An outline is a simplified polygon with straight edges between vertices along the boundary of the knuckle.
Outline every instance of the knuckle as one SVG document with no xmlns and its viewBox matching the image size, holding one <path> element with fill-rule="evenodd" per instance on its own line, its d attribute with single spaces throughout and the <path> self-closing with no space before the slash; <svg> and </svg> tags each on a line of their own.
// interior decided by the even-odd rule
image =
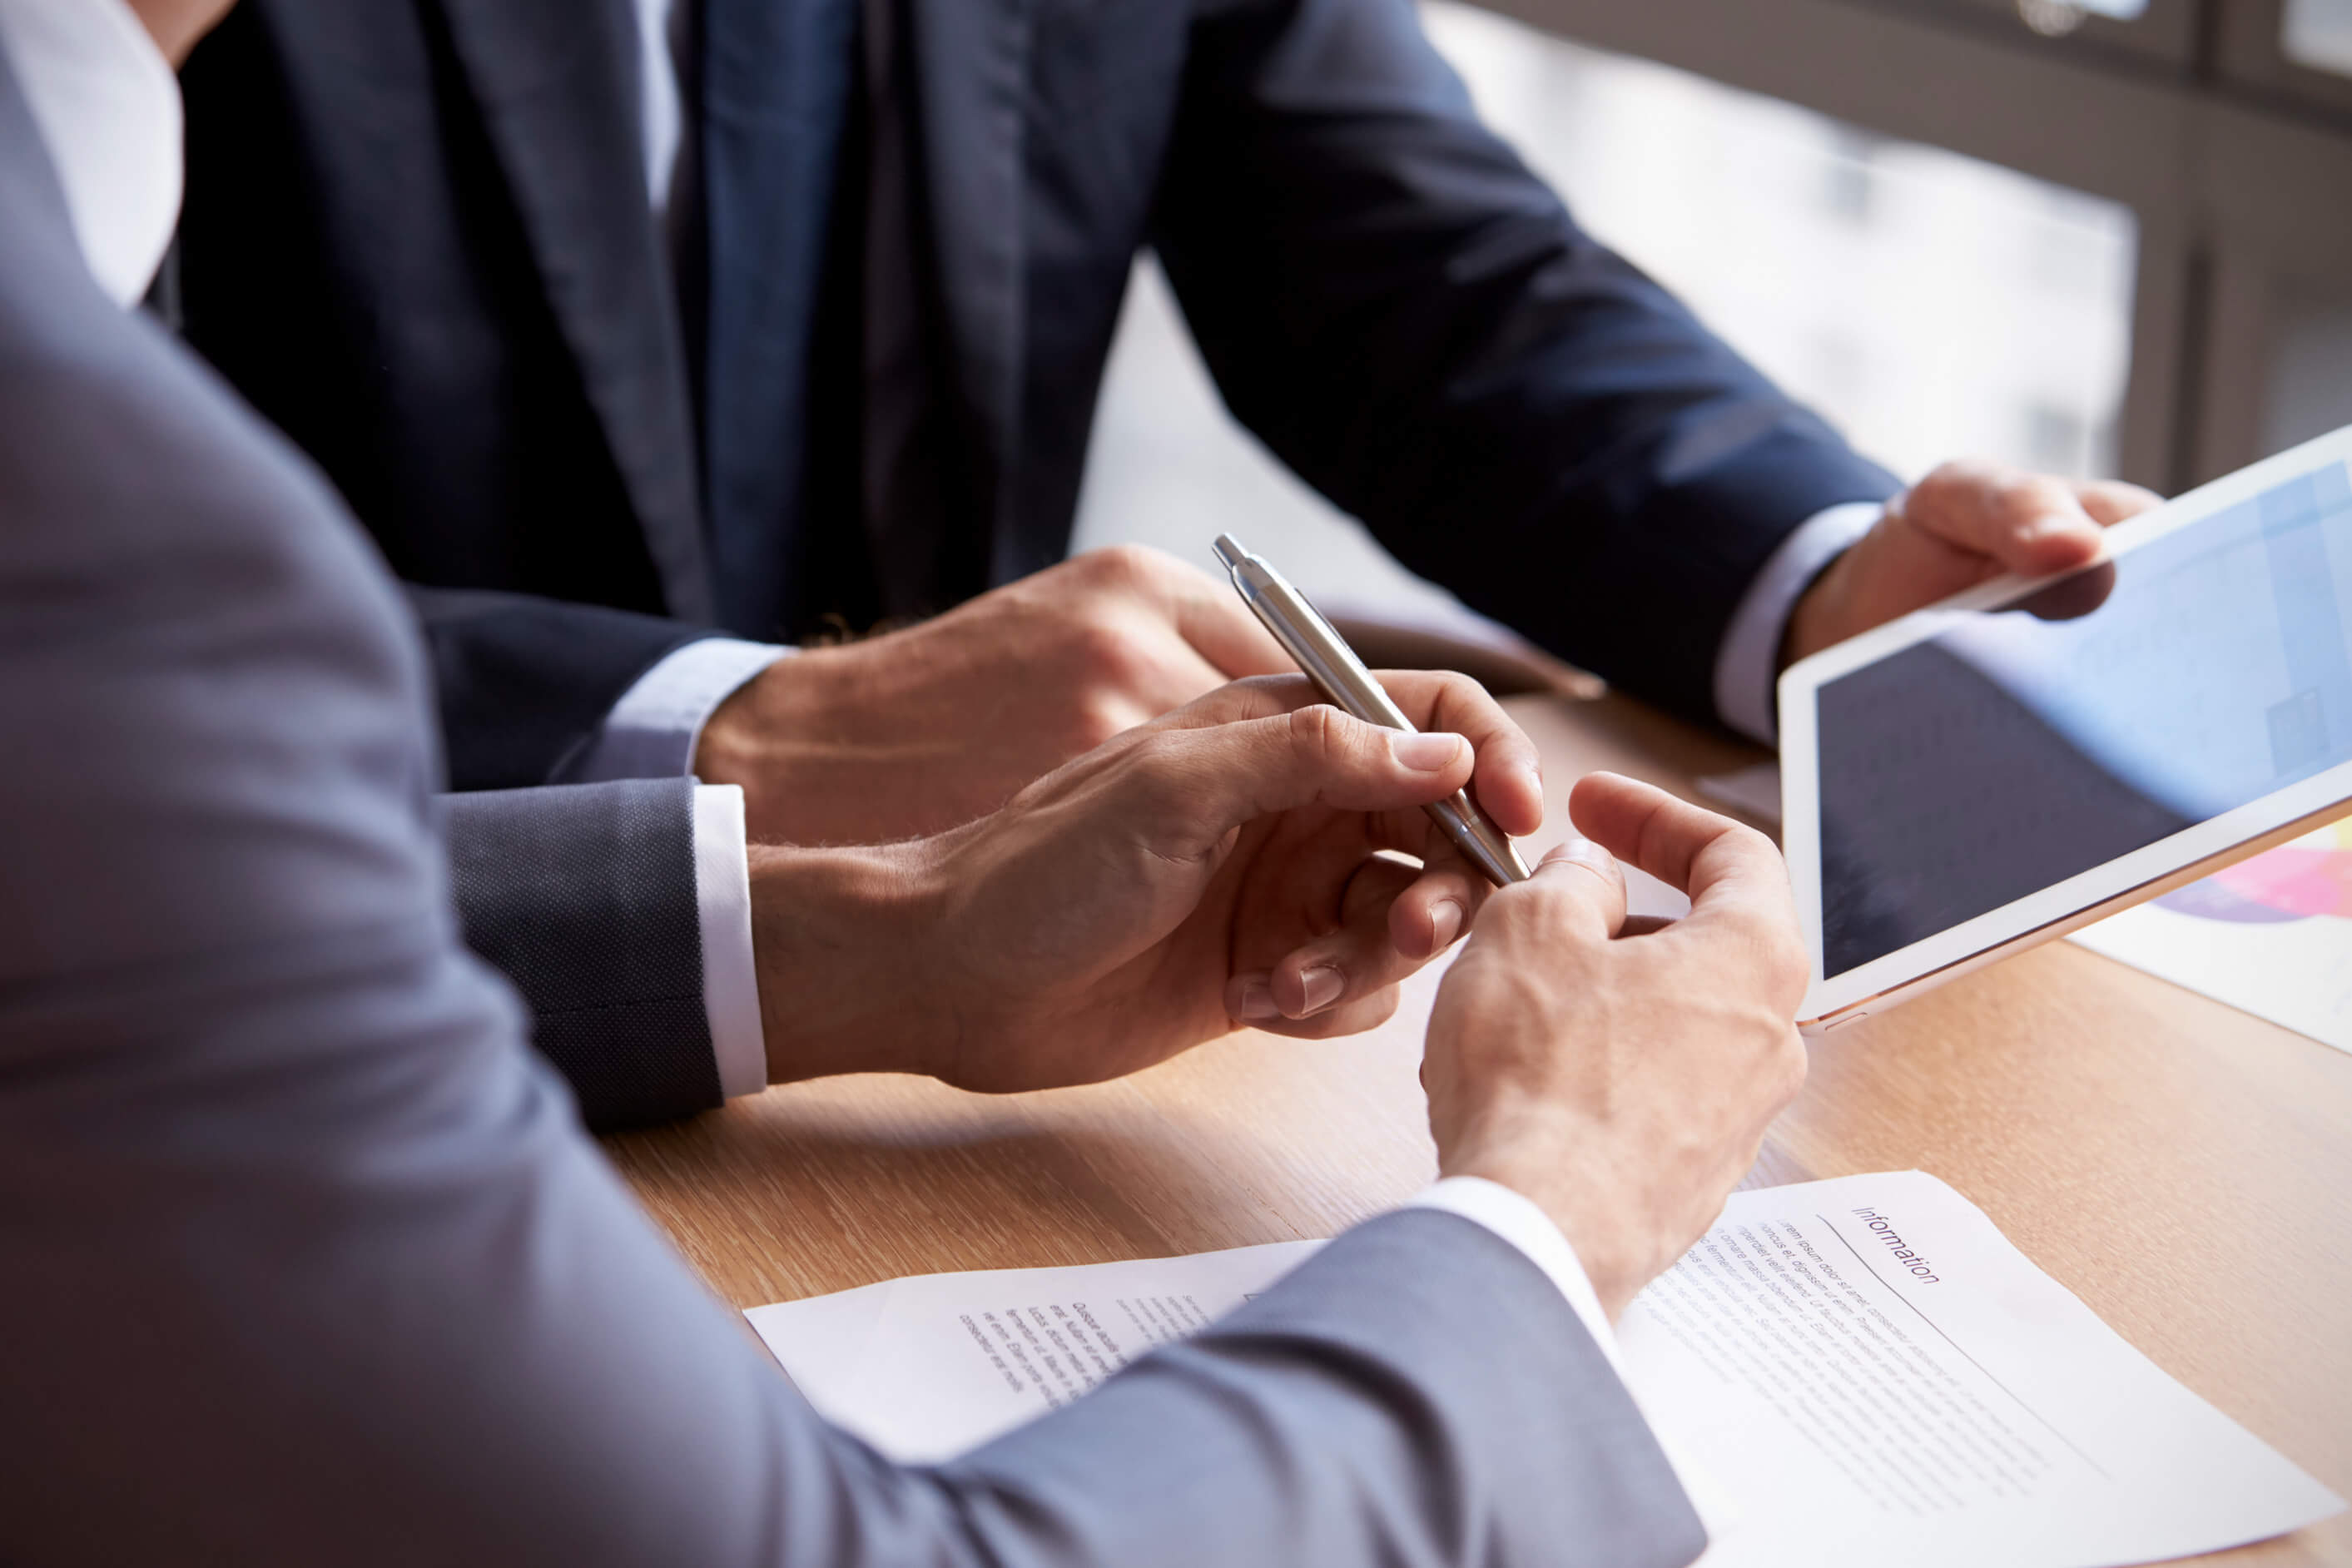
<svg viewBox="0 0 2352 1568">
<path fill-rule="evenodd" d="M 1491 721 L 1502 720 L 1502 710 L 1486 686 L 1474 677 L 1455 671 L 1439 672 L 1434 713 L 1449 715 L 1447 727 L 1461 731 L 1466 723 L 1481 720 Z"/>
<path fill-rule="evenodd" d="M 1090 551 L 1076 560 L 1092 585 L 1107 590 L 1129 590 L 1142 587 L 1161 579 L 1173 562 L 1160 552 L 1142 545 L 1122 542 Z"/>
<path fill-rule="evenodd" d="M 2012 470 L 1981 458 L 1963 458 L 1941 462 L 1912 489 L 1906 510 L 1923 502 L 1933 509 L 1976 491 L 1997 491 L 2014 478 Z"/>
<path fill-rule="evenodd" d="M 1939 499 L 1945 492 L 1967 485 L 1974 476 L 1974 467 L 1968 459 L 1953 459 L 1939 463 L 1912 487 L 1911 495 L 1914 500 Z"/>
<path fill-rule="evenodd" d="M 1538 952 L 1561 952 L 1580 943 L 1580 893 L 1555 880 L 1533 880 L 1494 890 L 1480 911 L 1477 930 L 1483 935 L 1496 935 L 1508 943 L 1527 943 Z"/>
<path fill-rule="evenodd" d="M 1160 732 L 1141 735 L 1127 747 L 1117 762 L 1124 789 L 1138 821 L 1172 820 L 1183 814 L 1179 810 L 1198 796 L 1190 777 L 1192 761 L 1185 734 Z"/>
<path fill-rule="evenodd" d="M 1107 690 L 1089 690 L 1079 697 L 1072 710 L 1070 742 L 1080 751 L 1092 751 L 1134 726 L 1134 719 L 1127 705 Z"/>
<path fill-rule="evenodd" d="M 1091 613 L 1079 616 L 1068 628 L 1068 651 L 1079 669 L 1081 684 L 1122 698 L 1142 698 L 1151 689 L 1157 671 L 1149 653 L 1132 629 L 1108 614 Z"/>
<path fill-rule="evenodd" d="M 1763 973 L 1776 979 L 1784 980 L 1809 973 L 1809 954 L 1800 934 L 1791 921 L 1780 919 L 1769 919 L 1759 922 L 1753 935 L 1754 950 Z"/>
<path fill-rule="evenodd" d="M 1128 638 L 1124 629 L 1112 616 L 1096 605 L 1080 606 L 1067 621 L 1065 635 L 1068 650 L 1088 675 L 1114 666 L 1126 658 Z"/>
<path fill-rule="evenodd" d="M 2046 476 L 2012 471 L 2006 475 L 1995 493 L 2008 510 L 2023 511 L 2055 506 L 2071 506 L 2074 500 L 2071 487 Z"/>
<path fill-rule="evenodd" d="M 1479 682 L 1463 672 L 1444 670 L 1434 672 L 1436 691 L 1441 702 L 1460 703 L 1487 700 L 1486 689 Z"/>
<path fill-rule="evenodd" d="M 1811 979 L 1811 955 L 1793 924 L 1787 920 L 1750 918 L 1721 931 L 1716 963 L 1738 993 L 1785 1026 L 1791 1022 Z"/>
<path fill-rule="evenodd" d="M 1320 702 L 1291 710 L 1286 719 L 1290 742 L 1304 761 L 1326 766 L 1344 759 L 1347 740 L 1339 710 Z"/>
<path fill-rule="evenodd" d="M 1725 839 L 1742 858 L 1777 862 L 1780 858 L 1780 849 L 1768 836 L 1757 828 L 1734 821 L 1725 832 Z"/>
</svg>

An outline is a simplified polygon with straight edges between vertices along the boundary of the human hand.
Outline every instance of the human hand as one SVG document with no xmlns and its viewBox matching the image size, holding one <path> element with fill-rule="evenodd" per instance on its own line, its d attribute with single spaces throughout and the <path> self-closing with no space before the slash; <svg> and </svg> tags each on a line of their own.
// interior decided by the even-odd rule
<svg viewBox="0 0 2352 1568">
<path fill-rule="evenodd" d="M 1295 668 L 1224 584 L 1156 551 L 1119 546 L 1090 552 L 997 590 L 929 622 L 846 646 L 806 651 L 773 665 L 720 705 L 698 742 L 694 772 L 707 783 L 742 785 L 752 839 L 807 844 L 876 842 L 942 830 L 994 810 L 1024 785 L 1120 731 L 1177 708 L 1234 678 Z"/>
<path fill-rule="evenodd" d="M 1443 1173 L 1493 1179 L 1536 1200 L 1566 1233 L 1611 1318 L 1703 1234 L 1755 1158 L 1766 1126 L 1797 1094 L 1807 1061 L 1793 1019 L 1809 975 L 1782 858 L 1762 835 L 1630 779 L 1594 773 L 1572 792 L 1570 817 L 1591 841 L 1555 848 L 1529 881 L 1496 892 L 1437 994 L 1423 1073 Z M 1691 913 L 1674 922 L 1627 921 L 1624 879 L 1612 851 L 1690 894 Z"/>
<path fill-rule="evenodd" d="M 1387 672 L 1381 679 L 1423 735 L 1370 726 L 1320 703 L 1301 676 L 1241 681 L 1109 742 L 1030 785 L 995 814 L 929 839 L 856 849 L 754 854 L 754 924 L 772 1079 L 880 1067 L 928 1073 L 970 1089 L 1008 1091 L 1099 1080 L 1145 1068 L 1244 1023 L 1295 1037 L 1319 1037 L 1370 1028 L 1394 1011 L 1396 985 L 1466 930 L 1487 889 L 1418 807 L 1467 786 L 1505 832 L 1525 835 L 1541 825 L 1541 784 L 1534 748 L 1477 685 L 1454 674 Z M 777 868 L 779 897 L 763 898 L 763 867 Z"/>
<path fill-rule="evenodd" d="M 2111 481 L 2078 483 L 1982 462 L 1945 463 L 1892 503 L 1874 529 L 1830 565 L 1799 601 L 1783 640 L 1782 666 L 2005 573 L 2033 578 L 2082 566 L 2100 554 L 2102 529 L 2161 503 L 2161 497 L 2137 486 Z"/>
</svg>

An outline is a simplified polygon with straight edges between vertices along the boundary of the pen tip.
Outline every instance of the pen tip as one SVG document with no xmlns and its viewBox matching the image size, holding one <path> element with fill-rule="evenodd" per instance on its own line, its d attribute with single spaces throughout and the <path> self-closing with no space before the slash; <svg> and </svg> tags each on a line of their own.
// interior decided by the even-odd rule
<svg viewBox="0 0 2352 1568">
<path fill-rule="evenodd" d="M 1219 561 L 1230 569 L 1240 566 L 1249 552 L 1229 533 L 1221 533 L 1214 542 L 1213 552 Z"/>
</svg>

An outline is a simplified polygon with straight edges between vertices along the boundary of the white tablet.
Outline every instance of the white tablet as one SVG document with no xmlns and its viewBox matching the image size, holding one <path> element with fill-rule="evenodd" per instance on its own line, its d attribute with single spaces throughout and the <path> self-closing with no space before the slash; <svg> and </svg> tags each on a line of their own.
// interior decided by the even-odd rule
<svg viewBox="0 0 2352 1568">
<path fill-rule="evenodd" d="M 1816 655 L 1789 668 L 1780 682 L 1785 847 L 1813 966 L 1801 1022 L 1810 1034 L 1841 1026 L 2000 957 L 2160 893 L 2343 814 L 2352 784 L 2352 427 L 2202 488 L 2110 531 L 2105 561 L 2052 580 L 1994 582 Z"/>
</svg>

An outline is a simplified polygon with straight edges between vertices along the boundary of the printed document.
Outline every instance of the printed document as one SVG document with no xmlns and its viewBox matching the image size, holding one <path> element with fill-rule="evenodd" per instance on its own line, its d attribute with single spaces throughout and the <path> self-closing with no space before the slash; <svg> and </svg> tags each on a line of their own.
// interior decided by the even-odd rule
<svg viewBox="0 0 2352 1568">
<path fill-rule="evenodd" d="M 2014 1248 L 1982 1213 L 1933 1176 L 1908 1171 L 1734 1194 L 1718 1225 L 1625 1312 L 1614 1357 L 1710 1528 L 1709 1568 L 1765 1564 L 2000 1563 L 2018 1568 L 2086 1568 L 2212 1551 L 2300 1528 L 2343 1507 L 2324 1487 L 2158 1369 Z M 750 1312 L 754 1326 L 818 1411 L 908 1462 L 942 1459 L 1070 1401 L 1155 1346 L 1192 1333 L 1270 1286 L 1319 1245 L 1300 1241 L 1167 1260 L 915 1278 Z"/>
</svg>

